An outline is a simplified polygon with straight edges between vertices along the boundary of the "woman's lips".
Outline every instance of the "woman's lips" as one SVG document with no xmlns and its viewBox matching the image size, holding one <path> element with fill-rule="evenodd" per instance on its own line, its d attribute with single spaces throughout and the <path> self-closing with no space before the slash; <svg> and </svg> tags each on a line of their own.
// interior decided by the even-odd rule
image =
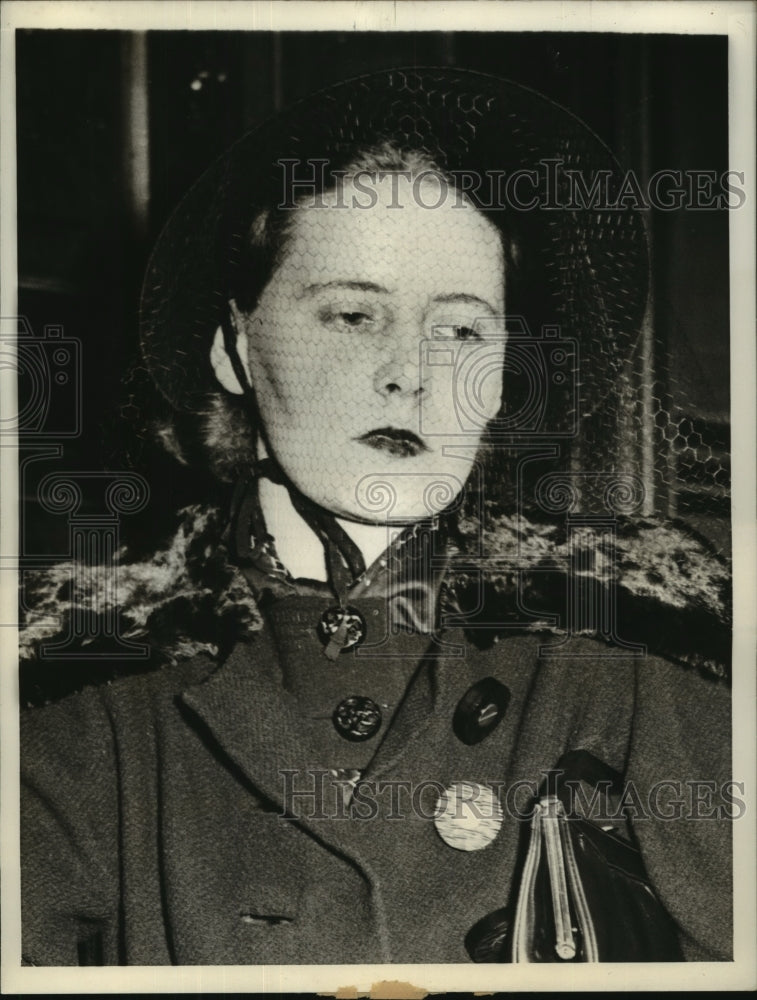
<svg viewBox="0 0 757 1000">
<path fill-rule="evenodd" d="M 412 457 L 429 450 L 425 443 L 411 430 L 391 427 L 386 427 L 370 431 L 355 440 L 382 451 L 390 455 L 398 457 Z"/>
</svg>

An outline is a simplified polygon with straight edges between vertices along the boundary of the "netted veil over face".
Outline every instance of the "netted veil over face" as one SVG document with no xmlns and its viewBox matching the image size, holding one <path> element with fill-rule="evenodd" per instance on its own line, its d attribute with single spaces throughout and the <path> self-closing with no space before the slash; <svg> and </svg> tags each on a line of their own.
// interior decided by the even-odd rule
<svg viewBox="0 0 757 1000">
<path fill-rule="evenodd" d="M 231 298 L 249 308 L 257 299 L 280 260 L 285 233 L 298 206 L 335 186 L 339 173 L 367 163 L 388 171 L 435 169 L 449 179 L 448 201 L 471 203 L 503 236 L 508 288 L 505 312 L 511 317 L 502 410 L 490 429 L 500 444 L 550 435 L 575 442 L 578 411 L 592 410 L 582 427 L 583 447 L 605 451 L 618 440 L 619 403 L 646 298 L 646 247 L 642 222 L 633 211 L 585 211 L 560 206 L 570 202 L 563 171 L 578 171 L 588 187 L 602 171 L 614 177 L 618 168 L 601 142 L 570 114 L 527 89 L 478 74 L 445 70 L 394 71 L 352 81 L 316 95 L 242 139 L 202 178 L 177 210 L 156 247 L 145 284 L 141 319 L 144 357 L 161 391 L 175 409 L 200 413 L 215 410 L 217 385 L 207 362 L 209 343 Z M 580 360 L 572 343 L 556 357 L 544 340 L 544 328 L 566 342 L 580 337 Z M 523 171 L 551 172 L 547 185 L 538 183 L 535 206 L 521 206 L 533 189 Z M 448 241 L 444 211 L 424 196 L 428 220 L 438 219 L 440 245 Z M 236 467 L 240 456 L 220 447 L 214 458 L 220 469 Z M 470 433 L 470 416 L 459 413 L 461 441 Z M 510 474 L 501 476 L 503 489 L 512 481 Z M 303 358 L 315 348 L 303 343 Z"/>
<path fill-rule="evenodd" d="M 672 440 L 701 481 L 716 481 L 724 470 L 696 462 L 697 436 L 679 423 L 648 361 L 649 348 L 640 333 L 647 297 L 647 245 L 641 214 L 618 199 L 622 174 L 610 151 L 580 120 L 539 94 L 515 84 L 473 72 L 429 69 L 387 71 L 340 84 L 309 98 L 242 138 L 196 184 L 170 219 L 153 254 L 144 286 L 141 329 L 144 358 L 152 376 L 184 427 L 183 412 L 205 421 L 203 460 L 223 478 L 232 479 L 252 454 L 251 415 L 241 402 L 220 394 L 208 361 L 209 346 L 232 300 L 252 309 L 281 260 L 294 213 L 334 187 L 355 166 L 396 172 L 434 170 L 448 180 L 447 200 L 473 205 L 501 233 L 505 264 L 507 336 L 501 409 L 485 432 L 486 499 L 502 508 L 550 517 L 554 512 L 602 510 L 610 500 L 615 513 L 665 513 L 676 490 L 676 465 L 669 459 Z M 482 425 L 476 410 L 476 362 L 457 374 L 456 412 L 461 443 Z M 439 218 L 439 243 L 446 241 L 444 213 L 425 195 L 427 216 Z M 553 449 L 541 466 L 523 456 Z M 303 378 L 307 378 L 305 361 L 318 346 L 303 342 Z M 550 471 L 571 470 L 569 480 L 544 477 Z M 175 451 L 184 447 L 174 428 L 168 436 Z"/>
</svg>

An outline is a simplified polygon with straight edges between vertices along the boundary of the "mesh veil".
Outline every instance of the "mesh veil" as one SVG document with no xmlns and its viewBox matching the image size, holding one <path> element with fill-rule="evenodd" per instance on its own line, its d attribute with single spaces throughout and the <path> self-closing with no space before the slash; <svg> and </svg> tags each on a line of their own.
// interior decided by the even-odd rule
<svg viewBox="0 0 757 1000">
<path fill-rule="evenodd" d="M 274 228 L 282 196 L 283 162 L 328 190 L 334 175 L 368 149 L 387 148 L 431 162 L 448 176 L 481 176 L 489 181 L 467 196 L 513 247 L 505 299 L 509 335 L 502 409 L 488 427 L 483 446 L 486 499 L 500 511 L 520 510 L 547 518 L 572 514 L 683 515 L 697 490 L 723 495 L 728 487 L 726 444 L 706 441 L 659 365 L 661 354 L 644 320 L 648 286 L 647 242 L 641 212 L 613 203 L 623 175 L 606 146 L 575 116 L 531 90 L 486 75 L 453 70 L 392 70 L 340 84 L 298 104 L 241 139 L 196 184 L 170 219 L 153 253 L 143 291 L 141 336 L 144 359 L 155 383 L 176 414 L 227 414 L 231 427 L 256 419 L 239 400 L 220 396 L 207 359 L 213 335 L 227 313 L 229 298 L 256 303 L 275 266 L 274 254 L 250 250 L 251 228 L 263 213 Z M 324 409 L 313 423 L 328 437 L 331 403 L 313 387 L 319 343 L 304 333 L 301 348 L 301 406 Z M 537 169 L 545 179 L 537 205 L 525 210 L 492 193 L 491 179 Z M 251 436 L 216 433 L 210 444 L 225 475 L 254 459 Z M 575 204 L 575 187 L 568 188 L 571 170 L 579 174 L 585 191 L 601 180 L 607 204 L 586 207 Z M 314 476 L 324 474 L 307 440 L 302 441 L 302 465 L 312 456 Z M 365 400 L 357 385 L 352 405 L 358 413 Z M 449 238 L 440 221 L 439 240 Z"/>
</svg>

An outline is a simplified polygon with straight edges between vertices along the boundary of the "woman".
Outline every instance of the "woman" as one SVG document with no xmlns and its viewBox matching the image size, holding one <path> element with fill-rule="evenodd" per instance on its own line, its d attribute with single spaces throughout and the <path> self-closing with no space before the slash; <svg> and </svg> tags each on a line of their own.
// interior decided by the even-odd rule
<svg viewBox="0 0 757 1000">
<path fill-rule="evenodd" d="M 125 561 L 118 593 L 125 627 L 165 647 L 170 663 L 158 671 L 94 687 L 27 715 L 24 740 L 24 955 L 31 964 L 192 964 L 727 959 L 730 953 L 728 690 L 715 676 L 725 670 L 727 571 L 689 532 L 653 519 L 655 472 L 640 447 L 638 331 L 646 297 L 645 238 L 639 217 L 617 202 L 617 167 L 597 138 L 568 113 L 518 86 L 476 74 L 431 70 L 382 73 L 330 89 L 243 139 L 198 182 L 171 219 L 153 255 L 142 296 L 145 365 L 171 408 L 153 427 L 173 456 L 235 485 L 227 528 L 213 511 L 192 507 L 175 541 L 146 567 Z M 576 200 L 600 176 L 608 204 L 584 206 Z M 48 638 L 32 618 L 30 640 Z"/>
</svg>

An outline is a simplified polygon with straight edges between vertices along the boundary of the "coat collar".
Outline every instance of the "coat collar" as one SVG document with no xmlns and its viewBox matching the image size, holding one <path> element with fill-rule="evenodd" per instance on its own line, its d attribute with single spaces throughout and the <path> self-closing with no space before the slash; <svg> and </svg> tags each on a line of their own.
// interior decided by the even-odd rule
<svg viewBox="0 0 757 1000">
<path fill-rule="evenodd" d="M 488 632 L 560 628 L 553 624 L 564 606 L 570 566 L 584 566 L 598 584 L 601 599 L 616 601 L 622 639 L 645 644 L 651 652 L 719 678 L 730 674 L 731 638 L 730 564 L 684 525 L 637 519 L 617 522 L 615 556 L 604 577 L 595 567 L 596 544 L 588 527 L 579 539 L 567 537 L 557 526 L 532 524 L 523 518 L 491 515 L 485 524 L 463 523 L 464 550 L 477 552 L 475 560 L 468 555 L 454 558 L 442 596 L 453 590 L 464 613 L 473 605 L 485 613 Z M 183 518 L 169 545 L 144 562 L 122 557 L 118 569 L 118 588 L 99 593 L 95 586 L 80 593 L 70 587 L 75 572 L 71 562 L 25 577 L 25 626 L 20 635 L 21 660 L 33 661 L 41 644 L 70 639 L 70 617 L 85 611 L 94 617 L 118 614 L 121 634 L 131 640 L 148 639 L 157 662 L 189 658 L 202 651 L 226 657 L 235 642 L 253 638 L 262 626 L 261 614 L 250 586 L 219 540 L 227 517 L 219 508 L 196 505 L 181 512 Z M 26 664 L 22 676 L 24 701 L 33 702 L 38 698 L 35 672 Z M 524 623 L 524 608 L 543 608 L 548 613 Z M 99 683 L 104 675 L 100 662 L 82 683 Z M 477 625 L 476 643 L 487 633 Z"/>
</svg>

